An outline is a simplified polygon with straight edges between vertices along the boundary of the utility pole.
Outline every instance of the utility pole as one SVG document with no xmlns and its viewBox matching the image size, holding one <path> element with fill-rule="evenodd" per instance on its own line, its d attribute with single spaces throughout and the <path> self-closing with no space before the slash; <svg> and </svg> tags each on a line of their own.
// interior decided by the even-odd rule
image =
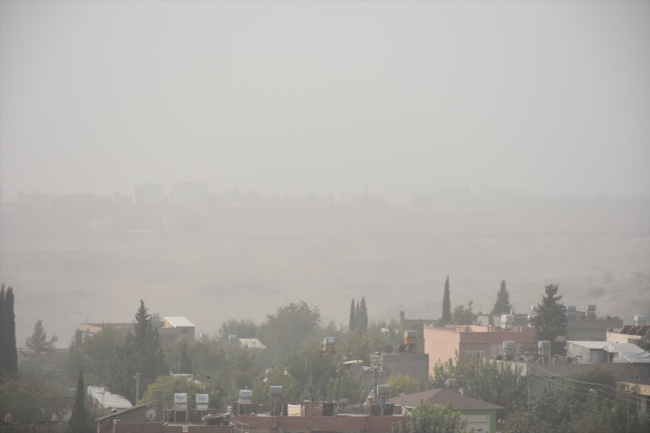
<svg viewBox="0 0 650 433">
<path fill-rule="evenodd" d="M 140 381 L 140 372 L 137 372 L 134 378 L 136 381 L 136 392 L 135 405 L 137 405 L 139 400 Z"/>
<path fill-rule="evenodd" d="M 527 399 L 528 405 L 528 415 L 530 415 L 531 407 L 531 395 L 532 383 L 531 379 L 532 373 L 532 353 L 522 346 L 520 349 L 520 353 L 526 360 L 526 367 L 527 387 L 527 391 L 528 395 Z"/>
</svg>

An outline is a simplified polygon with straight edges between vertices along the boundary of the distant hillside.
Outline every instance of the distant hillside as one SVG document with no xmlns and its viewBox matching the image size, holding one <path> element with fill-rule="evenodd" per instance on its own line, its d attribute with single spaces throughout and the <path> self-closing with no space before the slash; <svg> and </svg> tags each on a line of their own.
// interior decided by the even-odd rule
<svg viewBox="0 0 650 433">
<path fill-rule="evenodd" d="M 452 305 L 474 301 L 475 308 L 491 309 L 501 280 L 505 278 L 518 313 L 528 311 L 530 304 L 539 301 L 545 284 L 558 282 L 565 304 L 584 306 L 595 302 L 598 315 L 620 316 L 628 323 L 634 314 L 650 314 L 650 245 L 648 209 L 641 207 L 629 209 L 517 209 L 365 209 L 333 208 L 232 210 L 217 214 L 196 237 L 162 237 L 153 240 L 52 236 L 34 239 L 2 226 L 1 280 L 16 288 L 17 340 L 21 346 L 40 318 L 49 334 L 56 331 L 60 345 L 67 345 L 78 322 L 131 321 L 142 297 L 152 313 L 187 316 L 200 330 L 214 335 L 223 320 L 230 318 L 250 318 L 260 320 L 280 306 L 302 299 L 320 308 L 324 317 L 346 324 L 350 299 L 366 296 L 371 319 L 398 319 L 400 304 L 406 309 L 407 317 L 439 317 L 444 277 L 450 276 Z"/>
</svg>

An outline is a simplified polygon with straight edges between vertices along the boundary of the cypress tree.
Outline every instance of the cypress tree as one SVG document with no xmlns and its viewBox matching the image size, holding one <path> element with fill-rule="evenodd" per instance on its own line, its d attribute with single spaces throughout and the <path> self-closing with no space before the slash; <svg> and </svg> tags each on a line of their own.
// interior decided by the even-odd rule
<svg viewBox="0 0 650 433">
<path fill-rule="evenodd" d="M 359 329 L 364 332 L 367 331 L 368 325 L 368 318 L 365 297 L 362 297 L 360 304 L 359 310 L 358 325 L 358 329 Z"/>
<path fill-rule="evenodd" d="M 73 407 L 71 417 L 69 421 L 70 433 L 88 433 L 88 415 L 85 403 L 85 387 L 82 370 L 80 370 L 77 381 L 76 394 L 75 403 Z"/>
<path fill-rule="evenodd" d="M 353 333 L 356 329 L 356 322 L 355 301 L 353 297 L 350 308 L 349 323 L 349 331 Z"/>
<path fill-rule="evenodd" d="M 4 301 L 5 296 L 5 292 L 4 283 L 3 283 L 0 289 L 0 328 L 2 325 L 2 312 Z M 1 327 L 0 329 L 0 371 L 4 370 L 2 359 L 3 354 L 4 350 L 4 347 L 2 343 L 2 336 Z"/>
<path fill-rule="evenodd" d="M 2 365 L 6 372 L 10 374 L 17 374 L 17 353 L 15 331 L 14 296 L 11 285 L 4 294 L 4 299 L 2 305 L 2 312 L 0 316 L 0 353 L 2 360 Z"/>
<path fill-rule="evenodd" d="M 360 310 L 360 303 L 358 302 L 356 303 L 355 316 L 355 329 L 359 329 Z"/>
<path fill-rule="evenodd" d="M 135 317 L 135 334 L 128 333 L 121 347 L 116 347 L 116 356 L 110 368 L 110 384 L 113 390 L 129 399 L 134 404 L 138 404 L 135 400 L 135 382 L 133 378 L 137 373 L 141 373 L 140 390 L 142 394 L 147 386 L 155 381 L 157 377 L 168 373 L 164 358 L 164 353 L 160 344 L 157 328 L 153 326 L 151 317 L 141 299 L 141 304 Z"/>
<path fill-rule="evenodd" d="M 497 299 L 491 313 L 496 315 L 501 314 L 507 314 L 511 312 L 512 307 L 509 301 L 509 293 L 506 287 L 506 281 L 502 280 L 501 284 L 500 289 L 497 295 Z"/>
<path fill-rule="evenodd" d="M 447 276 L 444 287 L 444 292 L 442 306 L 442 313 L 441 322 L 446 323 L 451 323 L 451 305 L 450 296 L 449 277 Z"/>
</svg>

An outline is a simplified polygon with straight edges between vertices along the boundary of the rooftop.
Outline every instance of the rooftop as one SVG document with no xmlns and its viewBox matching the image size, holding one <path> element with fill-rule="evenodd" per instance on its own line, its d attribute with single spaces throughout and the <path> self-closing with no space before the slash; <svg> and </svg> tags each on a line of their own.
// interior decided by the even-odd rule
<svg viewBox="0 0 650 433">
<path fill-rule="evenodd" d="M 186 318 L 181 316 L 177 317 L 164 317 L 164 320 L 169 323 L 172 327 L 195 327 L 195 325 Z"/>
<path fill-rule="evenodd" d="M 464 409 L 503 409 L 503 407 L 494 404 L 470 397 L 445 389 L 438 388 L 422 392 L 401 396 L 394 397 L 388 400 L 390 404 L 398 404 L 407 407 L 416 407 L 420 402 L 425 401 L 434 404 L 445 406 L 450 402 L 453 409 L 461 410 Z"/>
<path fill-rule="evenodd" d="M 256 338 L 240 338 L 239 341 L 242 346 L 252 349 L 266 349 L 266 346 Z"/>
</svg>

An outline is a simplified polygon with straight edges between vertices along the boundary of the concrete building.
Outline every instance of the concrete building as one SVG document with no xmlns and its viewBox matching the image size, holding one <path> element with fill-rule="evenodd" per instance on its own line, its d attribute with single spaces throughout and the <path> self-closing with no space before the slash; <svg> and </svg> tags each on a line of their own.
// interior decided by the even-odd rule
<svg viewBox="0 0 650 433">
<path fill-rule="evenodd" d="M 650 364 L 650 354 L 633 343 L 609 343 L 601 341 L 567 341 L 566 346 L 567 358 L 571 358 L 574 360 L 580 360 L 580 363 L 621 363 L 644 364 Z"/>
<path fill-rule="evenodd" d="M 609 330 L 606 334 L 606 341 L 612 343 L 634 343 L 638 341 L 650 330 L 650 326 L 632 326 L 628 325 L 617 331 Z"/>
<path fill-rule="evenodd" d="M 186 338 L 193 342 L 195 338 L 195 325 L 186 318 L 181 316 L 175 317 L 163 317 L 163 326 L 159 330 L 159 334 L 161 338 L 161 343 L 163 347 L 167 347 L 171 346 L 181 339 Z"/>
<path fill-rule="evenodd" d="M 433 404 L 437 404 L 445 407 L 450 403 L 452 410 L 460 412 L 462 418 L 467 421 L 467 431 L 479 433 L 496 433 L 497 410 L 503 410 L 503 407 L 487 402 L 459 394 L 449 390 L 443 389 L 433 389 L 427 391 L 396 397 L 389 399 L 389 403 L 402 406 L 408 408 L 413 408 L 425 401 Z"/>
<path fill-rule="evenodd" d="M 111 433 L 119 431 L 115 427 L 118 422 L 148 424 L 146 417 L 147 405 L 141 405 L 121 410 L 95 419 L 97 423 L 97 433 Z"/>
<path fill-rule="evenodd" d="M 406 416 L 367 416 L 363 415 L 357 416 L 352 415 L 326 416 L 260 416 L 250 415 L 233 417 L 233 421 L 244 423 L 248 428 L 248 433 L 313 433 L 320 432 L 343 433 L 390 433 L 394 424 L 406 425 Z"/>
<path fill-rule="evenodd" d="M 570 340 L 579 341 L 606 341 L 608 329 L 617 329 L 623 327 L 623 321 L 618 318 L 591 318 L 584 316 L 577 318 L 572 318 L 567 322 L 565 339 L 568 341 Z"/>
<path fill-rule="evenodd" d="M 473 357 L 495 358 L 503 354 L 503 341 L 515 341 L 515 353 L 519 351 L 520 347 L 536 347 L 537 344 L 534 339 L 535 331 L 533 327 L 515 327 L 508 331 L 503 331 L 497 327 L 470 325 L 449 325 L 443 328 L 428 326 L 424 327 L 424 351 L 429 357 L 429 375 L 433 374 L 434 365 L 438 362 L 446 362 L 450 359 L 455 359 L 457 355 L 461 359 L 467 359 Z"/>
</svg>

